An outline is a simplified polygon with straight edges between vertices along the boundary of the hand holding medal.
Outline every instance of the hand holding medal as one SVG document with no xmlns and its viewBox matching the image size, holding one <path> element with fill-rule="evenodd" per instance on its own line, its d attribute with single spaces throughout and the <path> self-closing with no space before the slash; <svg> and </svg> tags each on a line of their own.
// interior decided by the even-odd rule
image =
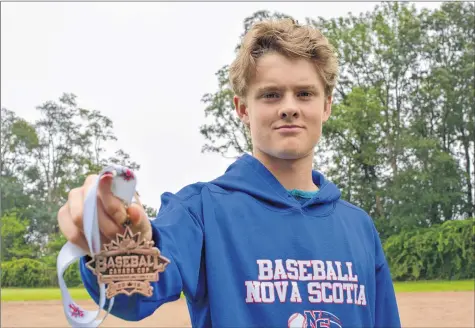
<svg viewBox="0 0 475 328">
<path fill-rule="evenodd" d="M 100 309 L 104 307 L 106 297 L 110 300 L 107 314 L 113 306 L 114 295 L 121 294 L 131 295 L 137 293 L 150 297 L 153 292 L 150 282 L 159 280 L 159 273 L 164 271 L 169 262 L 154 245 L 152 238 L 151 223 L 137 197 L 136 188 L 136 179 L 132 171 L 124 167 L 114 165 L 106 168 L 98 175 L 89 176 L 82 187 L 72 190 L 69 194 L 68 201 L 59 211 L 58 220 L 61 231 L 68 240 L 59 254 L 57 264 L 59 284 L 61 289 L 65 313 L 71 326 L 98 327 L 107 315 L 98 320 Z M 85 311 L 72 301 L 62 276 L 67 267 L 85 255 L 91 257 L 86 266 L 97 276 L 100 289 L 99 311 Z M 134 196 L 137 202 L 132 204 Z"/>
</svg>

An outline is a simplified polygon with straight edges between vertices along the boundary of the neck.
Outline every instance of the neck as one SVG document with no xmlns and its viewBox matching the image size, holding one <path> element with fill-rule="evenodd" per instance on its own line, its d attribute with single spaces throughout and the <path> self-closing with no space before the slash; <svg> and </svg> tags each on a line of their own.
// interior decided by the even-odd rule
<svg viewBox="0 0 475 328">
<path fill-rule="evenodd" d="M 312 178 L 313 158 L 313 154 L 312 152 L 301 158 L 293 160 L 276 158 L 255 149 L 252 155 L 261 162 L 276 178 L 287 190 L 296 189 L 306 191 L 314 191 L 318 190 Z"/>
</svg>

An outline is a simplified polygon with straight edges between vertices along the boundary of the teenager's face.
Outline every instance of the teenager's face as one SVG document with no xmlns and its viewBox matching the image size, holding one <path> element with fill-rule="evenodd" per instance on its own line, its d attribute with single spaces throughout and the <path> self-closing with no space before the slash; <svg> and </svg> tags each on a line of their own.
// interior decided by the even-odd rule
<svg viewBox="0 0 475 328">
<path fill-rule="evenodd" d="M 275 53 L 269 53 L 258 59 L 256 73 L 248 87 L 248 92 L 245 99 L 234 98 L 236 109 L 242 121 L 250 127 L 254 154 L 262 153 L 268 156 L 281 159 L 298 159 L 308 156 L 313 156 L 313 151 L 320 138 L 323 124 L 330 116 L 331 108 L 331 97 L 324 97 L 324 85 L 315 68 L 311 62 L 305 59 L 288 59 L 282 55 Z"/>
</svg>

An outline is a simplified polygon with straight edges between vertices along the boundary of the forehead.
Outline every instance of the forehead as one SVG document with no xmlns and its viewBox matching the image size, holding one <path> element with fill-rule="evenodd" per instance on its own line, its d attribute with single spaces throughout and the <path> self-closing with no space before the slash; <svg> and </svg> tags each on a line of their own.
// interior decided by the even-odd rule
<svg viewBox="0 0 475 328">
<path fill-rule="evenodd" d="M 265 55 L 258 59 L 254 75 L 249 84 L 249 88 L 258 87 L 265 85 L 294 86 L 303 84 L 308 85 L 313 85 L 318 88 L 322 88 L 323 84 L 321 79 L 315 66 L 310 60 L 304 58 L 292 59 L 286 57 L 280 54 L 275 53 L 271 53 Z"/>
</svg>

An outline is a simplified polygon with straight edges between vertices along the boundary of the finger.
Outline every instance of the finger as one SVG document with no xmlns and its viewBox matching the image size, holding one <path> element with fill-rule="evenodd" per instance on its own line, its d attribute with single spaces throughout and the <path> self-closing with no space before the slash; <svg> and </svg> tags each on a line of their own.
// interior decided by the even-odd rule
<svg viewBox="0 0 475 328">
<path fill-rule="evenodd" d="M 136 203 L 132 203 L 127 209 L 127 213 L 131 222 L 132 226 L 138 226 L 142 224 L 144 219 L 148 219 L 148 218 L 142 206 Z"/>
<path fill-rule="evenodd" d="M 122 225 L 126 220 L 127 216 L 125 207 L 121 201 L 112 193 L 111 189 L 112 179 L 113 179 L 112 175 L 105 175 L 101 177 L 98 189 L 98 196 L 102 203 L 105 211 L 108 215 L 110 217 L 119 225 Z"/>
<path fill-rule="evenodd" d="M 140 231 L 142 234 L 142 238 L 151 239 L 151 232 L 150 221 L 147 215 L 144 210 L 140 205 L 134 203 L 129 206 L 127 210 L 131 224 L 132 231 L 135 233 Z"/>
<path fill-rule="evenodd" d="M 138 192 L 136 192 L 133 201 L 127 210 L 127 213 L 131 222 L 133 226 L 138 226 L 143 225 L 144 221 L 142 220 L 147 219 L 148 221 L 148 216 L 140 200 Z"/>
<path fill-rule="evenodd" d="M 86 240 L 84 236 L 80 230 L 76 226 L 73 222 L 69 214 L 69 210 L 67 206 L 62 206 L 58 212 L 58 222 L 60 230 L 67 240 L 81 248 L 81 249 L 87 253 L 89 253 L 89 248 Z"/>
<path fill-rule="evenodd" d="M 101 200 L 98 200 L 97 204 L 97 208 L 99 220 L 99 227 L 102 235 L 108 240 L 115 239 L 115 237 L 117 233 L 121 233 L 124 229 L 114 221 L 114 219 L 110 217 L 109 216 L 106 212 Z"/>
</svg>

